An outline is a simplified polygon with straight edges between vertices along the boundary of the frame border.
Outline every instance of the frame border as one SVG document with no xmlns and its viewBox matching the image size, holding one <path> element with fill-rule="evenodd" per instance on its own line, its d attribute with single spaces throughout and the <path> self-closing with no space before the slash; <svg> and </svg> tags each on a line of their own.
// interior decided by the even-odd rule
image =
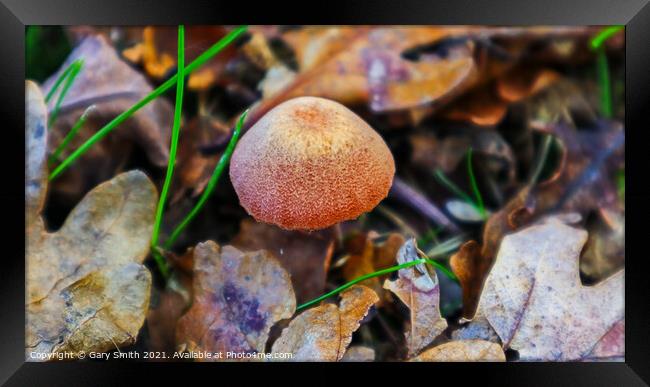
<svg viewBox="0 0 650 387">
<path fill-rule="evenodd" d="M 280 5 L 277 1 L 255 4 L 255 12 L 251 13 L 251 5 L 232 2 L 203 1 L 145 0 L 130 2 L 126 0 L 0 0 L 0 26 L 3 57 L 0 74 L 0 111 L 5 130 L 2 137 L 8 143 L 0 154 L 7 168 L 2 179 L 9 178 L 0 193 L 4 203 L 3 212 L 10 210 L 16 224 L 6 222 L 5 235 L 8 241 L 19 240 L 24 229 L 24 193 L 22 187 L 23 173 L 11 167 L 24 158 L 21 148 L 13 145 L 24 141 L 24 26 L 32 24 L 54 25 L 85 24 L 109 25 L 176 24 L 233 24 L 237 22 L 268 24 L 396 24 L 580 25 L 607 24 L 626 24 L 626 126 L 633 129 L 627 131 L 626 154 L 628 188 L 626 198 L 629 208 L 627 222 L 634 226 L 628 227 L 627 256 L 633 251 L 640 256 L 626 261 L 626 363 L 510 363 L 502 364 L 452 363 L 400 364 L 399 369 L 423 375 L 458 376 L 464 381 L 469 368 L 477 381 L 507 385 L 626 385 L 646 385 L 650 379 L 650 311 L 648 307 L 650 292 L 641 238 L 647 237 L 643 224 L 650 214 L 650 185 L 644 171 L 648 146 L 640 134 L 649 129 L 647 111 L 650 94 L 650 0 L 631 0 L 615 2 L 611 0 L 520 0 L 432 2 L 425 3 L 415 0 L 400 0 L 398 5 L 387 0 L 363 3 L 359 1 L 310 3 L 298 10 L 294 5 Z M 67 385 L 74 385 L 85 382 L 95 385 L 115 385 L 117 380 L 130 381 L 139 373 L 151 381 L 153 377 L 169 377 L 170 371 L 186 383 L 188 373 L 179 369 L 189 367 L 193 375 L 210 371 L 212 378 L 221 378 L 216 372 L 245 370 L 243 364 L 218 365 L 203 367 L 188 363 L 85 362 L 44 364 L 24 362 L 25 292 L 24 253 L 15 242 L 0 268 L 0 315 L 3 319 L 0 334 L 0 383 L 10 378 L 8 385 Z M 277 371 L 283 380 L 297 366 L 278 363 L 257 365 L 265 368 L 261 376 Z M 301 364 L 315 371 L 352 369 L 351 364 Z M 359 365 L 354 369 L 376 370 L 377 363 Z M 336 377 L 338 372 L 318 372 L 325 377 Z M 286 13 L 287 7 L 297 12 Z"/>
</svg>

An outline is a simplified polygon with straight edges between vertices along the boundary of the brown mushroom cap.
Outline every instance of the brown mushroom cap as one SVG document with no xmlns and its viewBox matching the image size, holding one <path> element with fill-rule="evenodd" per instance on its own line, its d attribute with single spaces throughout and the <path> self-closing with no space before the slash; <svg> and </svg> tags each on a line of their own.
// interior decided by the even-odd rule
<svg viewBox="0 0 650 387">
<path fill-rule="evenodd" d="M 370 126 L 348 108 L 334 101 L 315 97 L 298 97 L 282 103 L 270 111 L 246 132 L 240 140 L 232 156 L 230 167 L 230 178 L 243 207 L 258 221 L 275 224 L 286 229 L 314 230 L 327 227 L 342 221 L 356 218 L 363 213 L 371 210 L 386 197 L 391 186 L 395 170 L 392 154 L 383 140 Z"/>
</svg>

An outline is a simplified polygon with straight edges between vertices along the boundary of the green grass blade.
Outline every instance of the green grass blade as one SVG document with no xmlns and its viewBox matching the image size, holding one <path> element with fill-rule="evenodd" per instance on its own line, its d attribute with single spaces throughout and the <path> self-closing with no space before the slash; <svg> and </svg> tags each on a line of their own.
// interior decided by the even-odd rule
<svg viewBox="0 0 650 387">
<path fill-rule="evenodd" d="M 52 111 L 48 120 L 48 127 L 52 127 L 57 117 L 62 103 L 70 88 L 74 82 L 79 73 L 83 69 L 84 61 L 80 59 L 73 62 L 70 67 L 70 71 L 66 78 L 65 83 Z"/>
<path fill-rule="evenodd" d="M 73 61 L 61 74 L 57 79 L 45 98 L 45 103 L 49 103 L 62 83 L 69 75 L 75 65 L 76 65 L 77 61 Z"/>
<path fill-rule="evenodd" d="M 619 25 L 617 26 L 611 26 L 607 27 L 601 31 L 591 40 L 590 45 L 592 49 L 596 50 L 603 46 L 604 42 L 620 31 L 624 30 L 624 26 Z"/>
<path fill-rule="evenodd" d="M 86 109 L 68 133 L 60 144 L 55 150 L 52 154 L 49 159 L 49 164 L 51 165 L 58 161 L 62 152 L 69 144 L 76 135 L 80 129 L 84 126 L 87 120 L 88 116 L 96 107 L 95 105 L 92 105 Z"/>
<path fill-rule="evenodd" d="M 487 215 L 483 201 L 482 196 L 478 188 L 477 182 L 474 174 L 472 160 L 473 149 L 470 147 L 468 152 L 467 161 L 468 175 L 469 175 L 471 187 L 476 200 L 475 202 L 481 215 L 485 220 L 487 217 Z"/>
<path fill-rule="evenodd" d="M 178 55 L 177 62 L 178 66 L 176 96 L 172 134 L 168 164 L 166 174 L 158 204 L 155 221 L 152 233 L 151 244 L 152 251 L 156 251 L 158 245 L 160 228 L 165 204 L 173 176 L 180 130 L 180 126 L 182 117 L 183 95 L 185 76 L 184 34 L 185 30 L 183 25 L 178 26 Z M 169 268 L 165 259 L 161 254 L 153 254 L 159 268 L 164 277 L 168 279 L 169 273 Z"/>
<path fill-rule="evenodd" d="M 434 176 L 435 176 L 439 183 L 445 187 L 450 191 L 468 203 L 475 205 L 474 202 L 470 196 L 462 190 L 446 176 L 442 170 L 437 169 Z"/>
<path fill-rule="evenodd" d="M 358 283 L 371 278 L 391 273 L 401 269 L 410 267 L 419 264 L 426 263 L 427 259 L 417 259 L 406 263 L 394 266 L 371 273 L 358 277 L 343 285 L 325 294 L 300 305 L 295 310 L 299 311 L 310 306 L 322 301 L 343 291 Z"/>
<path fill-rule="evenodd" d="M 69 166 L 86 152 L 91 147 L 110 133 L 110 132 L 140 109 L 158 97 L 176 84 L 177 73 L 165 82 L 127 110 L 119 115 L 97 132 L 76 150 L 58 166 L 53 170 L 48 179 L 53 180 L 66 170 Z M 241 26 L 236 28 L 190 63 L 185 69 L 185 75 L 189 74 L 200 67 L 215 55 L 226 47 L 247 30 L 247 26 Z"/>
<path fill-rule="evenodd" d="M 450 271 L 439 263 L 428 258 L 421 258 L 370 273 L 356 278 L 323 295 L 302 304 L 297 307 L 296 312 L 320 302 L 345 290 L 358 283 L 369 279 L 391 273 L 401 269 L 411 267 L 423 263 L 427 263 L 439 269 L 452 280 L 458 281 L 455 275 Z"/>
<path fill-rule="evenodd" d="M 165 243 L 164 247 L 169 250 L 183 231 L 200 211 L 205 204 L 212 192 L 216 186 L 223 171 L 227 165 L 240 135 L 241 128 L 248 113 L 247 109 L 240 117 L 236 125 L 235 129 L 226 149 L 215 168 L 208 184 L 198 202 L 190 212 L 173 231 L 170 237 Z"/>
<path fill-rule="evenodd" d="M 602 115 L 607 118 L 611 118 L 613 114 L 612 97 L 610 76 L 610 72 L 604 43 L 610 38 L 620 31 L 624 31 L 624 26 L 610 26 L 605 28 L 591 40 L 590 45 L 592 49 L 596 51 L 597 59 L 597 70 L 600 96 Z"/>
<path fill-rule="evenodd" d="M 597 68 L 600 96 L 601 108 L 603 116 L 607 118 L 611 118 L 613 113 L 610 73 L 607 56 L 604 47 L 600 47 L 597 52 Z"/>
</svg>

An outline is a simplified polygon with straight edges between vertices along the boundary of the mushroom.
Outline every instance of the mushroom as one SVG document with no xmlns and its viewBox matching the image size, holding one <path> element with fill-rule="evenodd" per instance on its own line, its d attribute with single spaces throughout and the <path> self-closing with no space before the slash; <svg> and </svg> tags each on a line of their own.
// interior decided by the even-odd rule
<svg viewBox="0 0 650 387">
<path fill-rule="evenodd" d="M 324 98 L 305 96 L 289 100 L 273 108 L 248 130 L 240 140 L 232 156 L 230 167 L 230 177 L 241 204 L 257 221 L 274 224 L 285 229 L 315 230 L 325 228 L 346 220 L 354 219 L 363 213 L 371 210 L 386 197 L 392 184 L 395 166 L 391 152 L 379 134 L 357 115 L 341 104 Z"/>
</svg>

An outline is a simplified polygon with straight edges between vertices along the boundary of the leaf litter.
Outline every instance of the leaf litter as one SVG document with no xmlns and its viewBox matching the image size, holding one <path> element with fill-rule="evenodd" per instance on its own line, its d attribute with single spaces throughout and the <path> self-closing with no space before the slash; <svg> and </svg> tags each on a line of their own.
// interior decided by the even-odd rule
<svg viewBox="0 0 650 387">
<path fill-rule="evenodd" d="M 613 118 L 601 117 L 597 82 L 585 69 L 595 62 L 588 42 L 600 30 L 595 27 L 368 26 L 312 27 L 251 26 L 247 38 L 190 75 L 171 200 L 162 228 L 164 236 L 203 191 L 242 111 L 252 109 L 243 131 L 276 105 L 294 96 L 311 95 L 333 99 L 350 107 L 382 135 L 394 155 L 398 172 L 392 192 L 377 210 L 331 228 L 315 232 L 287 231 L 251 220 L 241 208 L 228 179 L 222 179 L 207 206 L 172 251 L 162 251 L 175 270 L 167 284 L 142 264 L 150 261 L 149 241 L 163 168 L 167 162 L 173 100 L 165 95 L 151 102 L 81 158 L 60 179 L 48 184 L 48 158 L 87 108 L 95 106 L 62 157 L 174 73 L 176 64 L 176 27 L 69 27 L 74 47 L 65 63 L 41 85 L 47 93 L 69 63 L 82 58 L 85 64 L 65 98 L 52 128 L 46 122 L 55 102 L 46 103 L 37 83 L 26 83 L 26 352 L 109 351 L 130 346 L 168 352 L 293 353 L 293 361 L 502 361 L 516 359 L 520 361 L 622 361 L 624 357 L 624 184 L 623 86 L 620 81 L 624 37 L 618 36 L 607 42 L 615 106 Z M 486 217 L 434 178 L 440 172 L 466 192 L 471 192 L 464 160 L 470 148 L 475 152 L 476 184 L 488 210 Z M 186 58 L 190 61 L 231 29 L 223 26 L 188 26 Z M 422 258 L 424 251 L 457 278 L 444 277 L 429 265 L 419 264 L 374 277 L 373 273 Z M 300 305 L 362 276 L 371 277 L 306 309 Z M 460 241 L 453 250 L 440 249 L 450 241 Z"/>
</svg>

